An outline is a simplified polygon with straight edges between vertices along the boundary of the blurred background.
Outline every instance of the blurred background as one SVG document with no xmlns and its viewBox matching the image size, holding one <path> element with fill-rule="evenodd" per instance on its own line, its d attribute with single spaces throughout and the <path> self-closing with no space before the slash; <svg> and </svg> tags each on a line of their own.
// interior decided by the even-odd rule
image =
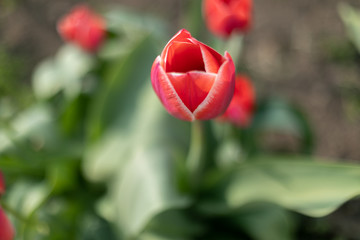
<svg viewBox="0 0 360 240">
<path fill-rule="evenodd" d="M 242 55 L 242 68 L 252 78 L 258 96 L 283 98 L 297 105 L 305 114 L 309 122 L 315 139 L 314 154 L 320 158 L 339 159 L 353 163 L 360 163 L 360 55 L 353 43 L 349 40 L 348 33 L 339 13 L 339 3 L 346 3 L 360 10 L 360 2 L 356 0 L 325 0 L 321 1 L 305 0 L 288 1 L 284 0 L 254 0 L 254 16 L 252 28 L 245 37 Z M 56 30 L 56 22 L 80 1 L 69 0 L 54 1 L 44 0 L 1 0 L 0 5 L 0 96 L 7 96 L 0 100 L 10 102 L 18 109 L 24 109 L 32 104 L 35 100 L 31 90 L 32 75 L 36 65 L 45 58 L 54 56 L 63 43 Z M 339 210 L 327 217 L 316 219 L 302 216 L 299 224 L 298 239 L 360 239 L 360 201 L 355 199 L 343 205 Z M 95 0 L 86 2 L 100 12 L 113 6 L 123 6 L 134 11 L 164 19 L 169 23 L 171 36 L 184 26 L 191 1 L 177 0 Z M 293 148 L 294 140 L 288 136 L 274 135 L 264 141 L 265 148 L 280 150 L 285 146 L 289 149 Z"/>
<path fill-rule="evenodd" d="M 272 1 L 255 0 L 253 26 L 245 38 L 245 45 L 242 60 L 256 83 L 256 90 L 262 95 L 275 95 L 289 99 L 297 103 L 307 113 L 316 137 L 315 153 L 319 156 L 360 160 L 360 149 L 357 141 L 360 137 L 359 83 L 359 55 L 349 40 L 344 26 L 338 12 L 339 2 L 346 2 L 357 8 L 360 4 L 357 0 L 350 1 L 328 0 L 324 2 L 316 2 L 309 0 L 290 1 L 276 0 Z M 1 92 L 19 91 L 17 83 L 24 89 L 29 83 L 33 68 L 43 58 L 54 55 L 63 42 L 56 30 L 56 22 L 73 6 L 80 2 L 67 0 L 59 1 L 33 0 L 1 0 L 0 25 L 1 74 L 6 77 L 1 78 Z M 134 10 L 158 16 L 171 22 L 173 34 L 184 25 L 184 14 L 188 5 L 186 1 L 176 0 L 120 0 L 88 1 L 95 9 L 106 9 L 113 5 L 120 4 Z"/>
</svg>

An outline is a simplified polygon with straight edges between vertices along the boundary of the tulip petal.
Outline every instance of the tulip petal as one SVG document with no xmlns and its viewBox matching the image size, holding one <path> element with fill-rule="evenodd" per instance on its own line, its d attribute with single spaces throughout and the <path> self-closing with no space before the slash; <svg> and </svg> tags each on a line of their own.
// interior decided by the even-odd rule
<svg viewBox="0 0 360 240">
<path fill-rule="evenodd" d="M 205 99 L 213 85 L 216 78 L 216 74 L 211 74 L 203 72 L 194 71 L 182 74 L 176 73 L 169 73 L 167 74 L 178 95 L 187 108 L 192 112 L 199 106 L 201 102 Z"/>
<path fill-rule="evenodd" d="M 179 42 L 188 42 L 190 43 L 189 39 L 193 38 L 192 37 L 190 33 L 185 29 L 182 29 L 172 38 L 170 40 L 166 45 L 164 49 L 161 54 L 161 59 L 166 59 L 166 55 L 167 57 L 169 47 L 171 44 L 172 43 L 176 41 Z M 162 62 L 162 66 L 164 67 L 164 65 Z"/>
<path fill-rule="evenodd" d="M 185 42 L 172 42 L 168 48 L 165 65 L 164 70 L 167 72 L 172 72 L 185 73 L 191 71 L 205 71 L 204 63 L 202 53 L 199 46 L 191 43 Z"/>
<path fill-rule="evenodd" d="M 231 56 L 225 51 L 225 56 L 226 60 L 221 66 L 215 80 L 214 84 L 206 98 L 204 100 L 197 108 L 193 113 L 196 119 L 203 120 L 207 120 L 213 118 L 217 116 L 225 111 L 230 102 L 234 92 L 235 78 L 235 68 Z"/>
<path fill-rule="evenodd" d="M 178 95 L 164 70 L 160 64 L 161 60 L 159 55 L 155 60 L 152 67 L 151 76 L 152 85 L 157 95 L 164 106 L 169 113 L 174 116 L 180 119 L 188 121 L 193 121 L 194 117 L 190 110 L 185 106 L 183 102 Z"/>
<path fill-rule="evenodd" d="M 202 55 L 203 61 L 204 61 L 205 71 L 208 73 L 217 73 L 221 64 L 224 62 L 224 58 L 218 53 L 214 50 L 205 45 L 201 44 L 200 47 Z"/>
</svg>

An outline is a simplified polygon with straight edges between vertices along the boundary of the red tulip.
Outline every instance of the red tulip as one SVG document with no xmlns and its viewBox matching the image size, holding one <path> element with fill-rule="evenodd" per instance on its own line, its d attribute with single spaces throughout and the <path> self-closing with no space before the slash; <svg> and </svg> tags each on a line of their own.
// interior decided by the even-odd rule
<svg viewBox="0 0 360 240">
<path fill-rule="evenodd" d="M 188 121 L 201 120 L 205 120 L 213 118 L 224 112 L 231 100 L 234 90 L 234 85 L 235 67 L 230 55 L 226 51 L 224 57 L 208 46 L 193 38 L 186 29 L 181 30 L 168 42 L 160 56 L 155 59 L 152 67 L 151 76 L 152 86 L 166 109 L 170 114 L 180 119 Z"/>
<path fill-rule="evenodd" d="M 226 111 L 219 119 L 222 120 L 228 121 L 240 127 L 244 127 L 248 126 L 251 121 L 253 115 L 255 102 L 255 95 L 253 86 L 247 77 L 240 75 L 236 76 L 234 95 Z"/>
<path fill-rule="evenodd" d="M 206 23 L 209 29 L 213 34 L 224 37 L 226 38 L 230 36 L 233 31 L 245 32 L 250 27 L 251 18 L 252 0 L 203 0 L 203 9 Z"/>
<path fill-rule="evenodd" d="M 80 46 L 85 50 L 92 52 L 97 50 L 101 45 L 105 37 L 105 22 L 103 18 L 95 13 L 86 6 L 84 5 L 79 5 L 72 9 L 70 13 L 63 17 L 58 23 L 58 30 L 63 39 L 67 41 L 72 42 Z"/>
<path fill-rule="evenodd" d="M 0 240 L 11 240 L 14 238 L 15 232 L 13 227 L 10 221 L 1 207 L 0 208 Z"/>
<path fill-rule="evenodd" d="M 0 197 L 3 193 L 4 195 L 5 189 L 5 184 L 2 172 L 0 172 Z"/>
<path fill-rule="evenodd" d="M 15 232 L 13 227 L 11 223 L 7 217 L 0 205 L 0 240 L 11 240 L 14 238 Z M 5 184 L 2 172 L 0 172 L 0 197 L 5 191 Z"/>
</svg>

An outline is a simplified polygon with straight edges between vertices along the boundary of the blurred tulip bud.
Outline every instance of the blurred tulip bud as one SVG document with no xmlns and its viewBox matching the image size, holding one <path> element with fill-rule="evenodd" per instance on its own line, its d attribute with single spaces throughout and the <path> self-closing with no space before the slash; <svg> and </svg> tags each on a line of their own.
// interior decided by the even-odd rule
<svg viewBox="0 0 360 240">
<path fill-rule="evenodd" d="M 230 36 L 233 31 L 245 32 L 249 27 L 251 22 L 252 0 L 203 0 L 203 9 L 205 20 L 209 30 L 214 34 L 226 38 Z"/>
<path fill-rule="evenodd" d="M 166 45 L 161 55 L 156 58 L 153 64 L 151 75 L 152 86 L 166 109 L 170 114 L 180 119 L 188 121 L 212 119 L 216 117 L 224 112 L 231 100 L 234 91 L 235 75 L 235 67 L 230 55 L 226 51 L 224 57 L 208 46 L 193 38 L 187 30 L 183 29 L 178 32 Z"/>
<path fill-rule="evenodd" d="M 245 127 L 249 125 L 252 119 L 255 103 L 255 96 L 254 89 L 252 84 L 247 77 L 239 74 L 236 78 L 234 95 L 226 111 L 223 115 L 219 117 L 219 120 L 228 121 L 234 124 L 239 127 Z"/>
<path fill-rule="evenodd" d="M 84 50 L 92 52 L 96 51 L 101 45 L 104 40 L 106 32 L 105 31 L 105 20 L 99 15 L 95 13 L 85 5 L 80 5 L 73 8 L 70 13 L 63 17 L 58 23 L 58 31 L 64 40 L 74 43 L 82 47 Z"/>
<path fill-rule="evenodd" d="M 0 240 L 10 240 L 14 239 L 15 232 L 13 227 L 10 221 L 6 215 L 3 209 L 0 206 Z"/>
</svg>

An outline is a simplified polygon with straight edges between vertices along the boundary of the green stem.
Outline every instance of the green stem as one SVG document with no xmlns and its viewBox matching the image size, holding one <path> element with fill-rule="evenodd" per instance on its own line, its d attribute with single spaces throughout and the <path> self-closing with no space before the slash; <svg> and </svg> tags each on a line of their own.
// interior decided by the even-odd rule
<svg viewBox="0 0 360 240">
<path fill-rule="evenodd" d="M 237 68 L 239 67 L 240 57 L 242 52 L 243 44 L 243 35 L 234 33 L 235 34 L 232 34 L 230 38 L 226 41 L 225 46 L 225 50 L 229 52 L 232 57 L 233 60 L 236 67 Z"/>
<path fill-rule="evenodd" d="M 197 189 L 200 183 L 203 167 L 204 161 L 204 127 L 201 121 L 193 121 L 191 127 L 191 138 L 190 147 L 187 159 L 186 166 L 188 170 L 190 183 L 191 188 Z"/>
</svg>

